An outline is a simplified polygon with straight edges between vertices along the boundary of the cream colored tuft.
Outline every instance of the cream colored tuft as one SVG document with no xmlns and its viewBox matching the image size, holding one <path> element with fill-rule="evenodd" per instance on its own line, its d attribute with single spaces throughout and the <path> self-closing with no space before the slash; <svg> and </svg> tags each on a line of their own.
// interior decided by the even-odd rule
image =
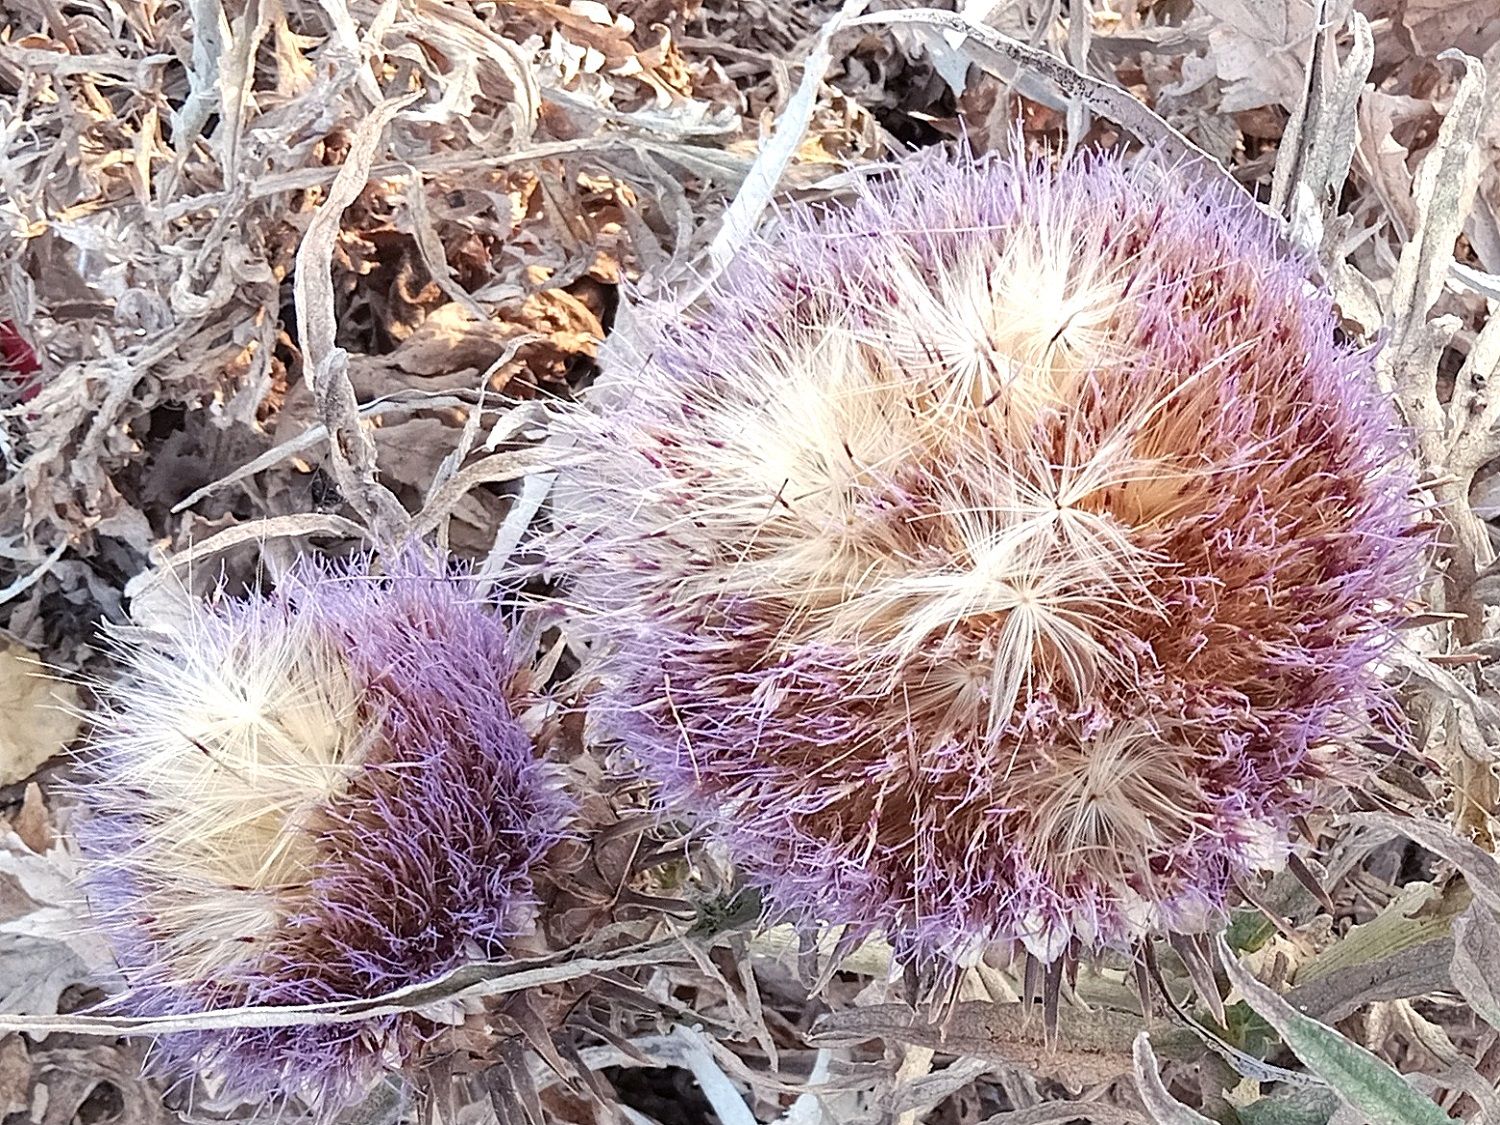
<svg viewBox="0 0 1500 1125">
<path fill-rule="evenodd" d="M 906 690 L 921 708 L 929 685 L 944 681 L 945 646 L 962 639 L 988 667 L 968 698 L 984 697 L 977 734 L 998 740 L 1027 688 L 1060 683 L 1082 696 L 1100 669 L 1121 659 L 1104 647 L 1118 613 L 1152 608 L 1149 577 L 1159 562 L 1139 547 L 1103 497 L 1157 480 L 1162 467 L 1138 453 L 1153 415 L 1151 402 L 1132 405 L 1137 417 L 1106 440 L 1046 451 L 1037 445 L 1038 417 L 1056 410 L 1108 348 L 1113 287 L 1103 279 L 1069 273 L 1080 268 L 1054 247 L 1023 242 L 952 272 L 946 316 L 938 316 L 930 281 L 915 276 L 893 281 L 921 312 L 891 324 L 884 339 L 859 338 L 835 310 L 824 310 L 747 348 L 740 377 L 689 388 L 699 440 L 714 451 L 715 471 L 681 479 L 667 494 L 634 494 L 627 518 L 638 527 L 658 527 L 707 565 L 685 568 L 671 584 L 681 604 L 705 604 L 730 595 L 773 600 L 785 606 L 779 650 L 790 653 L 809 641 L 841 644 L 857 656 L 861 689 L 875 696 Z M 609 535 L 619 517 L 614 479 L 559 492 L 559 508 L 573 528 Z M 1056 300 L 1022 299 L 1037 285 Z"/>
<path fill-rule="evenodd" d="M 1037 748 L 1027 753 L 1028 777 L 1013 776 L 1022 809 L 1033 829 L 1024 835 L 1042 853 L 1033 857 L 1063 886 L 1073 872 L 1088 871 L 1111 886 L 1126 887 L 1137 879 L 1150 879 L 1150 859 L 1193 837 L 1205 815 L 1204 803 L 1184 765 L 1194 752 L 1185 745 L 1172 743 L 1171 732 L 1141 724 L 1123 725 L 1095 738 Z"/>
<path fill-rule="evenodd" d="M 153 919 L 146 928 L 161 941 L 163 958 L 184 979 L 199 979 L 253 955 L 257 939 L 272 930 L 309 880 L 316 855 L 315 838 L 306 831 L 312 813 L 342 791 L 351 769 L 363 756 L 357 697 L 347 670 L 324 639 L 296 618 L 225 641 L 181 644 L 169 654 L 149 646 L 132 646 L 133 674 L 115 694 L 116 712 L 108 720 L 117 791 L 112 798 L 142 831 L 137 850 L 110 861 L 124 868 L 143 890 L 140 913 Z M 223 622 L 192 626 L 227 629 Z"/>
</svg>

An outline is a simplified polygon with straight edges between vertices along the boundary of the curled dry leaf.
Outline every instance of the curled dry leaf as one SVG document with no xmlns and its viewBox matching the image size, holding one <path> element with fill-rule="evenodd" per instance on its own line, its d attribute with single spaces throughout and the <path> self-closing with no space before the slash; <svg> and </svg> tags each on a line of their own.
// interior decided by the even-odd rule
<svg viewBox="0 0 1500 1125">
<path fill-rule="evenodd" d="M 1161 1079 L 1157 1059 L 1152 1049 L 1149 1035 L 1142 1030 L 1133 1041 L 1132 1058 L 1137 1088 L 1143 1101 L 1159 1125 L 1211 1125 L 1210 1120 L 1174 1098 Z"/>
</svg>

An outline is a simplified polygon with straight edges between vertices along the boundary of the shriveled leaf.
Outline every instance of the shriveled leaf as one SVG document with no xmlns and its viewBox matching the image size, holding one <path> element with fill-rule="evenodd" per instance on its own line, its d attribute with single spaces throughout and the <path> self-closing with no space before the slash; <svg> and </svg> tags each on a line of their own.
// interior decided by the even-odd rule
<svg viewBox="0 0 1500 1125">
<path fill-rule="evenodd" d="M 1500 923 L 1493 912 L 1480 902 L 1476 902 L 1454 922 L 1454 950 L 1451 969 L 1452 982 L 1478 1015 L 1493 1027 L 1500 1028 Z"/>
<path fill-rule="evenodd" d="M 1054 85 L 1065 98 L 1075 99 L 1091 111 L 1118 124 L 1177 160 L 1202 161 L 1204 166 L 1238 189 L 1240 185 L 1217 160 L 1145 104 L 1117 86 L 1085 74 L 1052 55 L 1011 38 L 960 13 L 920 7 L 912 9 L 876 12 L 850 20 L 850 26 L 913 26 L 930 28 L 943 36 L 949 47 L 957 50 L 960 44 L 978 66 L 1002 76 L 1008 66 L 1016 66 Z"/>
<path fill-rule="evenodd" d="M 111 950 L 86 922 L 86 905 L 77 890 L 74 854 L 60 841 L 43 854 L 36 853 L 15 834 L 0 835 L 0 1011 L 31 1013 L 43 1018 L 57 1012 L 60 995 L 71 985 L 103 980 L 113 965 Z"/>
<path fill-rule="evenodd" d="M 1313 0 L 1197 0 L 1195 7 L 1213 16 L 1209 42 L 1209 58 L 1223 87 L 1221 109 L 1225 112 L 1237 112 L 1272 103 L 1293 108 L 1303 87 L 1300 55 L 1307 50 L 1307 42 L 1316 31 L 1315 22 L 1318 14 Z"/>
<path fill-rule="evenodd" d="M 1302 100 L 1283 138 L 1274 172 L 1273 207 L 1289 210 L 1292 241 L 1310 251 L 1316 250 L 1322 240 L 1327 213 L 1347 179 L 1357 143 L 1357 109 L 1374 57 L 1374 40 L 1368 23 L 1360 13 L 1352 12 L 1349 22 L 1354 41 L 1347 58 L 1337 65 L 1330 81 L 1322 74 L 1324 57 L 1334 51 L 1337 29 L 1331 26 L 1320 34 L 1310 55 Z"/>
<path fill-rule="evenodd" d="M 388 124 L 397 113 L 417 99 L 410 94 L 382 102 L 360 125 L 351 142 L 349 152 L 325 200 L 312 219 L 298 252 L 294 281 L 299 339 L 306 352 L 309 383 L 319 404 L 322 422 L 337 439 L 330 444 L 330 462 L 342 495 L 354 506 L 369 526 L 394 542 L 404 528 L 407 516 L 392 492 L 376 480 L 376 451 L 371 437 L 359 421 L 357 400 L 349 378 L 347 353 L 336 345 L 337 331 L 332 261 L 342 216 L 364 189 Z"/>
<path fill-rule="evenodd" d="M 1500 912 L 1500 861 L 1476 845 L 1458 836 L 1446 825 L 1430 820 L 1397 817 L 1382 813 L 1359 813 L 1348 818 L 1351 823 L 1375 825 L 1407 838 L 1451 863 L 1462 872 L 1475 896 L 1496 912 Z"/>
<path fill-rule="evenodd" d="M 1500 9 L 1490 0 L 1407 0 L 1400 6 L 1401 22 L 1420 51 L 1434 54 L 1450 47 L 1478 56 L 1484 54 L 1500 42 Z"/>
<path fill-rule="evenodd" d="M 1161 1080 L 1157 1059 L 1151 1047 L 1149 1035 L 1142 1030 L 1134 1040 L 1132 1052 L 1133 1067 L 1137 1088 L 1144 1103 L 1160 1125 L 1215 1125 L 1211 1120 L 1175 1099 Z"/>
<path fill-rule="evenodd" d="M 1447 1125 L 1451 1119 L 1438 1106 L 1411 1086 L 1404 1077 L 1370 1052 L 1352 1042 L 1333 1029 L 1298 1012 L 1280 996 L 1254 977 L 1220 938 L 1220 957 L 1233 985 L 1255 1009 L 1275 1027 L 1285 1043 L 1308 1068 L 1326 1082 L 1349 1105 L 1368 1118 L 1371 1125 Z"/>
<path fill-rule="evenodd" d="M 721 271 L 746 238 L 769 203 L 783 175 L 794 157 L 811 121 L 816 103 L 818 87 L 832 60 L 830 45 L 833 35 L 867 6 L 867 0 L 847 0 L 833 17 L 825 23 L 809 57 L 805 62 L 802 82 L 782 114 L 772 138 L 755 162 L 736 197 L 724 213 L 721 227 L 709 249 L 711 272 L 705 276 L 704 285 Z"/>
</svg>

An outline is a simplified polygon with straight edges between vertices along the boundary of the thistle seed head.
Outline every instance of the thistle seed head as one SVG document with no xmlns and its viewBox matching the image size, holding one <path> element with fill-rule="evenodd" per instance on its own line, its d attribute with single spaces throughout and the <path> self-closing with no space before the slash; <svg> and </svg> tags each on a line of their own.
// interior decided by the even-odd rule
<svg viewBox="0 0 1500 1125">
<path fill-rule="evenodd" d="M 529 930 L 535 905 L 532 872 L 565 832 L 570 807 L 519 721 L 512 685 L 519 659 L 492 607 L 468 592 L 462 575 L 434 571 L 412 555 L 375 574 L 367 558 L 344 566 L 304 562 L 269 595 L 199 606 L 181 634 L 119 645 L 125 672 L 96 717 L 91 776 L 80 790 L 90 815 L 82 835 L 93 864 L 89 890 L 101 923 L 115 942 L 129 989 L 118 1009 L 140 1015 L 362 999 L 434 978 L 472 959 L 502 956 L 508 940 Z M 355 1023 L 183 1033 L 164 1037 L 157 1056 L 172 1069 L 202 1068 L 218 1078 L 229 1096 L 251 1100 L 297 1095 L 327 1114 L 358 1098 L 386 1071 L 397 1068 L 434 1028 L 408 1013 Z"/>
<path fill-rule="evenodd" d="M 903 956 L 953 966 L 998 942 L 1053 962 L 1070 948 L 1126 945 L 1154 930 L 1197 932 L 1224 903 L 1232 883 L 1285 858 L 1288 825 L 1385 697 L 1372 665 L 1420 580 L 1422 540 L 1402 432 L 1374 380 L 1372 354 L 1339 341 L 1332 301 L 1249 201 L 1153 158 L 1083 157 L 1060 166 L 926 155 L 901 165 L 846 206 L 794 206 L 755 239 L 687 315 L 646 305 L 647 347 L 604 352 L 626 401 L 562 415 L 579 461 L 555 491 L 558 547 L 596 640 L 597 715 L 659 787 L 663 801 L 726 842 L 777 912 L 887 934 Z"/>
</svg>

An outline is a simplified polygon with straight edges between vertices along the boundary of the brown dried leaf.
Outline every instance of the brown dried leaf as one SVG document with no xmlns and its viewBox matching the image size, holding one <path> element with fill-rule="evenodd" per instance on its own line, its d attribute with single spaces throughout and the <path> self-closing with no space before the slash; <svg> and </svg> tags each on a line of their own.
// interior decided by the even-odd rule
<svg viewBox="0 0 1500 1125">
<path fill-rule="evenodd" d="M 1500 41 L 1500 9 L 1490 0 L 1407 0 L 1401 6 L 1401 23 L 1409 32 L 1418 51 L 1427 55 L 1435 55 L 1447 49 L 1455 49 L 1476 57 L 1483 56 Z"/>
<path fill-rule="evenodd" d="M 13 1035 L 0 1039 L 0 1118 L 6 1119 L 29 1108 L 31 1081 L 33 1068 L 26 1044 L 22 1037 Z"/>
<path fill-rule="evenodd" d="M 1233 113 L 1273 104 L 1290 110 L 1297 105 L 1303 91 L 1304 63 L 1316 27 L 1318 14 L 1313 0 L 1195 0 L 1194 8 L 1213 17 L 1209 38 L 1209 57 L 1223 87 L 1219 108 L 1221 113 Z"/>
<path fill-rule="evenodd" d="M 13 643 L 0 648 L 0 713 L 5 719 L 0 725 L 0 786 L 12 785 L 25 780 L 45 761 L 64 750 L 77 734 L 81 723 L 74 712 L 79 702 L 76 687 L 51 676 L 29 651 Z"/>
</svg>

